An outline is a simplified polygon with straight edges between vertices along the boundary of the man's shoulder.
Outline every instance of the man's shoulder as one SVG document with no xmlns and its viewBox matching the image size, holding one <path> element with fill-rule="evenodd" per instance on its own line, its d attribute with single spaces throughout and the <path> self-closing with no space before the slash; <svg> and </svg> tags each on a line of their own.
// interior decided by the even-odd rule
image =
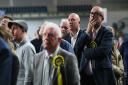
<svg viewBox="0 0 128 85">
<path fill-rule="evenodd" d="M 81 29 L 80 28 L 77 38 L 78 38 L 82 36 L 85 30 Z"/>
<path fill-rule="evenodd" d="M 43 62 L 45 56 L 45 52 L 43 51 L 40 52 L 36 54 L 35 54 L 34 58 L 34 62 L 35 64 L 39 64 L 39 63 Z"/>
<path fill-rule="evenodd" d="M 62 55 L 64 58 L 69 58 L 67 59 L 75 57 L 75 54 L 72 53 L 65 50 L 61 48 L 60 47 L 58 54 Z"/>
<path fill-rule="evenodd" d="M 106 26 L 101 26 L 100 30 L 97 32 L 101 34 L 101 36 L 106 35 L 111 35 L 112 37 L 112 32 L 110 31 L 109 30 Z"/>
<path fill-rule="evenodd" d="M 85 33 L 84 32 L 85 30 L 84 29 L 80 29 L 79 34 Z"/>
<path fill-rule="evenodd" d="M 106 32 L 110 32 L 110 31 L 107 26 L 103 26 L 102 24 L 101 29 L 101 30 Z"/>
<path fill-rule="evenodd" d="M 62 40 L 61 44 L 60 42 L 61 46 L 72 47 L 72 45 L 67 41 L 63 39 Z"/>
<path fill-rule="evenodd" d="M 35 54 L 36 57 L 43 56 L 44 56 L 45 52 L 44 50 L 40 52 Z"/>
<path fill-rule="evenodd" d="M 27 41 L 23 46 L 24 49 L 31 49 L 35 50 L 35 49 L 31 42 L 29 41 Z"/>
<path fill-rule="evenodd" d="M 127 40 L 123 42 L 122 45 L 123 46 L 127 48 L 128 46 L 128 40 Z"/>
</svg>

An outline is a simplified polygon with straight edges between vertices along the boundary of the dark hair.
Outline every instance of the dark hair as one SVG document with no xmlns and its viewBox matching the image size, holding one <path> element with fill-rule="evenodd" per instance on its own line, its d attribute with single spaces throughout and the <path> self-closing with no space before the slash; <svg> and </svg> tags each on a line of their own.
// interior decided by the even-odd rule
<svg viewBox="0 0 128 85">
<path fill-rule="evenodd" d="M 10 20 L 14 20 L 12 18 L 6 15 L 4 16 L 2 16 L 1 20 L 5 18 L 8 18 Z"/>
</svg>

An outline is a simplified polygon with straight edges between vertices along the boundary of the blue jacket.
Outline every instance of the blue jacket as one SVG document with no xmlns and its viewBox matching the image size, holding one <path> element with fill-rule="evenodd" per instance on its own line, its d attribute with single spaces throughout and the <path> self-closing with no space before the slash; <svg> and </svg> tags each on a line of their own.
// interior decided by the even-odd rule
<svg viewBox="0 0 128 85">
<path fill-rule="evenodd" d="M 62 40 L 61 44 L 60 42 L 60 47 L 69 52 L 73 53 L 74 55 L 74 51 L 72 45 L 67 41 L 63 39 Z"/>
<path fill-rule="evenodd" d="M 124 67 L 125 77 L 126 82 L 125 80 L 126 85 L 128 85 L 128 40 L 122 44 L 120 50 L 121 55 L 122 55 Z"/>
<path fill-rule="evenodd" d="M 82 51 L 83 53 L 84 58 L 86 58 L 88 60 L 95 60 L 96 66 L 96 68 L 112 68 L 111 54 L 112 52 L 111 53 L 112 49 L 112 43 L 113 43 L 112 41 L 113 37 L 111 32 L 104 27 L 102 26 L 98 32 L 95 40 L 94 41 L 96 42 L 97 46 L 96 48 L 90 48 L 89 46 L 92 40 L 91 39 L 89 35 L 84 32 L 82 36 L 77 40 L 76 44 L 77 44 L 75 48 L 75 54 L 78 56 L 82 56 Z M 83 48 L 86 46 L 87 46 L 87 48 Z"/>
<path fill-rule="evenodd" d="M 12 59 L 11 52 L 6 42 L 0 37 L 0 85 L 11 85 L 11 78 L 12 74 L 11 76 L 12 70 L 12 64 L 13 60 Z"/>
</svg>

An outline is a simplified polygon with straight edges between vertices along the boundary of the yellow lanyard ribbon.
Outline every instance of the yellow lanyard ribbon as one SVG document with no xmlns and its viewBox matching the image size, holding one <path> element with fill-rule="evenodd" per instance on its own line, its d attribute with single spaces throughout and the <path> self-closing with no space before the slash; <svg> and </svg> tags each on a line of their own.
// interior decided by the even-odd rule
<svg viewBox="0 0 128 85">
<path fill-rule="evenodd" d="M 58 85 L 63 85 L 62 75 L 60 71 L 60 65 L 57 69 L 58 81 Z"/>
<path fill-rule="evenodd" d="M 57 73 L 58 85 L 63 85 L 62 75 L 60 70 L 62 69 L 60 69 L 63 64 L 64 66 L 64 58 L 60 55 L 56 55 L 53 59 L 53 64 L 56 69 L 57 67 Z"/>
</svg>

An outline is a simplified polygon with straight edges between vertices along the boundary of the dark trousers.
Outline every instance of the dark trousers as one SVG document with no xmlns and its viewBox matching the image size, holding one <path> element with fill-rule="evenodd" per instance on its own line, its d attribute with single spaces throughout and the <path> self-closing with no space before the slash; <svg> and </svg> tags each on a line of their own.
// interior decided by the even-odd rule
<svg viewBox="0 0 128 85">
<path fill-rule="evenodd" d="M 101 68 L 99 69 L 93 69 L 94 77 L 96 84 L 97 85 L 116 85 L 116 82 L 114 74 L 112 69 Z"/>
<path fill-rule="evenodd" d="M 84 72 L 82 72 L 80 73 L 81 77 L 81 81 L 80 79 L 81 85 L 96 85 L 93 75 L 88 75 Z"/>
</svg>

